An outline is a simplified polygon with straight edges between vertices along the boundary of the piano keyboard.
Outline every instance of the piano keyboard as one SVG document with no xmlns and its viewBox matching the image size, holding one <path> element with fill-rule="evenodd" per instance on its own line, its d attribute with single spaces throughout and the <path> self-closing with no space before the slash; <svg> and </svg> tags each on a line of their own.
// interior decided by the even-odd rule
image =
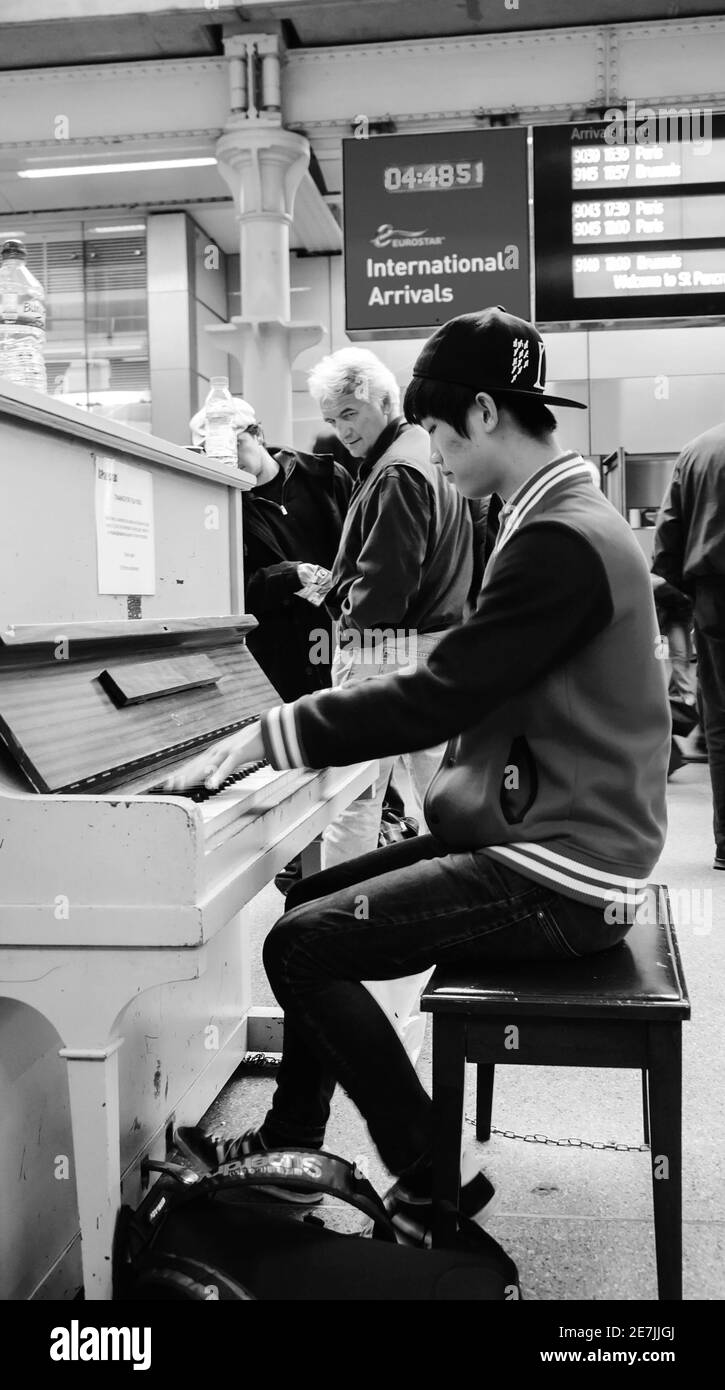
<svg viewBox="0 0 725 1390">
<path fill-rule="evenodd" d="M 267 759 L 262 759 L 239 769 L 215 788 L 209 788 L 204 783 L 191 785 L 179 791 L 175 790 L 171 791 L 161 783 L 147 789 L 143 794 L 148 795 L 182 796 L 196 803 L 202 803 L 224 792 L 234 789 L 244 781 L 248 781 L 244 791 L 250 791 L 255 784 L 247 780 L 262 769 L 271 769 Z"/>
</svg>

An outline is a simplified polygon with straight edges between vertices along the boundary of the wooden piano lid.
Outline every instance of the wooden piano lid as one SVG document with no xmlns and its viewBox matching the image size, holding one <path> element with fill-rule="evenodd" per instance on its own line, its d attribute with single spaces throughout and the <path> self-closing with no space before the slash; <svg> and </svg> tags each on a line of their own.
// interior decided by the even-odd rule
<svg viewBox="0 0 725 1390">
<path fill-rule="evenodd" d="M 247 649 L 242 636 L 257 624 L 250 616 L 232 618 L 58 625 L 0 629 L 0 739 L 35 789 L 42 792 L 105 793 L 158 765 L 160 772 L 165 763 L 219 738 L 280 702 L 280 698 Z"/>
<path fill-rule="evenodd" d="M 0 648 L 15 649 L 19 647 L 55 645 L 64 638 L 71 642 L 93 643 L 111 641 L 115 639 L 134 642 L 141 638 L 164 640 L 229 631 L 245 634 L 259 626 L 252 614 L 233 615 L 168 619 L 123 619 L 107 621 L 31 624 L 0 623 Z"/>
</svg>

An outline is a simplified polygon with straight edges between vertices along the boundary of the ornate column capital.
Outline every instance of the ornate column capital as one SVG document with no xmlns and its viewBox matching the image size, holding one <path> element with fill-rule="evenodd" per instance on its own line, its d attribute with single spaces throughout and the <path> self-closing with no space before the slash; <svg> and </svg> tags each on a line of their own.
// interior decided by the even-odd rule
<svg viewBox="0 0 725 1390">
<path fill-rule="evenodd" d="M 217 143 L 216 149 L 219 171 L 232 192 L 239 218 L 262 214 L 266 217 L 281 217 L 291 223 L 295 196 L 309 164 L 309 143 L 304 136 L 280 127 L 246 126 L 225 132 Z"/>
</svg>

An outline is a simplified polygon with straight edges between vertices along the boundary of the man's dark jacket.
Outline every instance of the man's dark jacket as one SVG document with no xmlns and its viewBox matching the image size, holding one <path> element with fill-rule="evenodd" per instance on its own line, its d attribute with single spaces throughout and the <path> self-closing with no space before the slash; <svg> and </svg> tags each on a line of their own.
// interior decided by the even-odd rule
<svg viewBox="0 0 725 1390">
<path fill-rule="evenodd" d="M 344 468 L 328 456 L 317 456 L 284 449 L 269 448 L 284 473 L 282 503 L 289 515 L 254 489 L 243 494 L 245 609 L 257 618 L 260 626 L 246 639 L 251 652 L 284 701 L 330 685 L 330 668 L 327 662 L 310 662 L 310 653 L 320 651 L 319 631 L 324 628 L 329 634 L 328 650 L 332 653 L 332 624 L 323 604 L 318 608 L 296 595 L 301 586 L 296 566 L 300 561 L 333 568 L 352 483 Z M 295 538 L 293 518 L 302 512 L 313 519 L 306 527 L 303 548 Z"/>
<path fill-rule="evenodd" d="M 398 417 L 387 425 L 359 467 L 333 573 L 333 582 L 327 600 L 328 611 L 341 622 L 341 629 L 353 629 L 363 633 L 382 629 L 413 630 L 423 634 L 444 630 L 459 623 L 467 613 L 476 577 L 475 597 L 483 575 L 476 552 L 478 520 L 473 510 L 430 460 L 430 442 L 425 430 Z"/>
<path fill-rule="evenodd" d="M 700 585 L 725 587 L 725 423 L 705 432 L 686 445 L 677 459 L 671 483 L 657 521 L 652 570 L 676 589 L 693 596 Z"/>
</svg>

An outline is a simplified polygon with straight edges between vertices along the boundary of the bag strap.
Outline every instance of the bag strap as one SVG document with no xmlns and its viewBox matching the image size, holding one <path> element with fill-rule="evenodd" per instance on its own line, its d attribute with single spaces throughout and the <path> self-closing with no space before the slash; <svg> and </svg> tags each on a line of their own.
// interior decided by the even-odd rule
<svg viewBox="0 0 725 1390">
<path fill-rule="evenodd" d="M 262 1188 L 266 1186 L 285 1187 L 329 1194 L 340 1198 L 372 1219 L 376 1238 L 396 1242 L 396 1234 L 381 1199 L 371 1184 L 354 1164 L 327 1152 L 309 1148 L 274 1149 L 265 1154 L 253 1155 L 222 1165 L 216 1172 L 201 1180 L 206 1190 L 223 1191 L 245 1187 Z M 203 1189 L 197 1185 L 197 1194 Z"/>
</svg>

